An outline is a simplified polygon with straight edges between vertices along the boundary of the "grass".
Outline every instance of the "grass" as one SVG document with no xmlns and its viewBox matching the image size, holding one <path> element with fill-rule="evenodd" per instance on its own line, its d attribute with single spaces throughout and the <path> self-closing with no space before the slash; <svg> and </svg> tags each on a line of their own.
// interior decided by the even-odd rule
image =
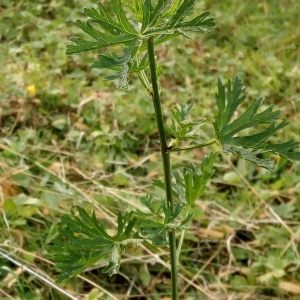
<svg viewBox="0 0 300 300">
<path fill-rule="evenodd" d="M 56 226 L 61 214 L 69 212 L 71 207 L 78 204 L 95 209 L 100 222 L 114 233 L 116 211 L 139 206 L 138 196 L 152 190 L 151 179 L 160 176 L 161 165 L 157 133 L 154 126 L 152 105 L 138 86 L 129 86 L 130 93 L 115 89 L 111 84 L 100 79 L 100 71 L 88 67 L 90 54 L 70 58 L 64 54 L 68 36 L 80 34 L 72 22 L 77 18 L 82 18 L 81 9 L 96 2 L 71 0 L 36 1 L 22 0 L 0 5 L 0 58 L 1 62 L 0 111 L 0 210 L 0 251 L 52 282 L 59 271 L 47 258 L 46 247 L 57 234 Z M 224 157 L 219 162 L 209 190 L 196 205 L 193 231 L 187 234 L 181 258 L 179 281 L 182 299 L 300 299 L 299 257 L 300 207 L 299 165 L 292 166 L 285 161 L 279 161 L 276 171 L 272 174 L 250 164 Z M 291 0 L 286 4 L 264 1 L 260 3 L 229 1 L 205 1 L 197 2 L 198 10 L 211 10 L 218 26 L 208 35 L 193 36 L 191 40 L 179 38 L 170 45 L 161 47 L 157 54 L 165 74 L 160 79 L 163 87 L 164 113 L 169 116 L 169 109 L 178 101 L 196 103 L 194 114 L 210 117 L 215 110 L 214 96 L 217 76 L 225 79 L 237 75 L 242 78 L 250 96 L 267 96 L 267 102 L 275 104 L 292 124 L 280 136 L 299 140 L 300 52 L 296 49 L 300 43 L 300 23 L 297 12 L 298 1 Z M 101 273 L 101 264 L 60 288 L 69 294 L 84 299 L 168 299 L 170 292 L 170 276 L 165 249 L 153 249 L 151 245 L 145 245 L 142 249 L 130 248 L 124 258 L 121 274 L 110 278 Z M 3 257 L 0 257 L 0 299 L 69 299 L 36 276 Z M 183 165 L 189 161 L 199 162 L 205 153 L 196 150 L 181 154 L 172 154 L 176 165 Z M 210 128 L 203 128 L 203 136 L 210 136 Z"/>
</svg>

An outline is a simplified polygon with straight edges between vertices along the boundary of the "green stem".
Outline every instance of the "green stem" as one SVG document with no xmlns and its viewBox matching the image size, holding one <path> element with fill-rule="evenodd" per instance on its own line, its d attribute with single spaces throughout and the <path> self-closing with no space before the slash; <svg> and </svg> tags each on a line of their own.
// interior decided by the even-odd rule
<svg viewBox="0 0 300 300">
<path fill-rule="evenodd" d="M 150 37 L 147 42 L 149 62 L 150 71 L 152 88 L 151 97 L 152 98 L 155 111 L 157 125 L 160 142 L 160 147 L 163 164 L 164 176 L 166 191 L 167 206 L 173 211 L 172 187 L 171 176 L 170 155 L 168 152 L 167 142 L 165 133 L 164 124 L 161 106 L 160 96 L 157 79 L 156 65 L 154 49 L 153 37 Z M 172 297 L 172 300 L 178 300 L 178 283 L 176 251 L 176 246 L 175 231 L 174 229 L 169 232 L 170 263 L 171 265 Z"/>
<path fill-rule="evenodd" d="M 176 258 L 178 266 L 179 264 L 179 258 L 182 246 L 184 239 L 185 234 L 185 230 L 182 230 L 180 238 L 177 249 Z"/>
<path fill-rule="evenodd" d="M 198 148 L 202 148 L 219 142 L 215 139 L 212 140 L 208 142 L 194 145 L 186 147 L 179 148 L 175 147 L 169 150 L 169 152 L 175 152 L 189 150 Z"/>
<path fill-rule="evenodd" d="M 146 74 L 144 70 L 143 70 L 139 72 L 137 72 L 138 77 L 146 90 L 150 93 L 151 89 L 149 81 Z M 139 64 L 139 60 L 137 57 L 137 61 Z"/>
</svg>

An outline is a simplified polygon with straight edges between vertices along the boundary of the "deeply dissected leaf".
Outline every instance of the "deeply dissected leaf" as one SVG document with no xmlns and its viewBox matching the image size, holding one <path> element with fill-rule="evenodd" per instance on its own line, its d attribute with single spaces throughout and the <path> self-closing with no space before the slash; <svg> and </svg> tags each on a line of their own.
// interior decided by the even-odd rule
<svg viewBox="0 0 300 300">
<path fill-rule="evenodd" d="M 120 0 L 110 0 L 113 6 L 113 10 L 117 17 L 117 21 L 109 15 L 108 11 L 102 3 L 98 1 L 98 5 L 99 13 L 96 9 L 92 8 L 91 9 L 85 8 L 84 11 L 91 19 L 89 21 L 98 23 L 103 30 L 113 35 L 117 34 L 122 35 L 130 34 L 133 35 L 137 35 L 138 32 L 135 27 L 127 18 L 122 7 L 122 4 Z"/>
<path fill-rule="evenodd" d="M 149 64 L 148 59 L 148 57 L 146 53 L 142 58 L 141 60 L 134 60 L 131 65 L 131 72 L 139 72 L 147 68 Z"/>
<path fill-rule="evenodd" d="M 165 224 L 151 220 L 152 219 L 147 219 L 139 226 L 140 230 L 140 234 L 146 239 L 150 239 L 149 240 L 156 245 L 160 246 L 164 246 L 168 245 L 168 232 L 166 227 Z"/>
<path fill-rule="evenodd" d="M 163 205 L 165 204 L 165 200 L 155 201 L 152 195 L 146 195 L 141 197 L 140 196 L 140 200 L 143 205 L 151 212 L 151 215 L 156 215 L 156 216 L 160 214 L 163 210 Z"/>
<path fill-rule="evenodd" d="M 210 12 L 205 12 L 201 14 L 195 18 L 189 21 L 184 21 L 185 17 L 193 10 L 196 0 L 185 0 L 174 12 L 171 18 L 163 20 L 164 21 L 156 26 L 152 26 L 146 27 L 144 23 L 145 22 L 152 25 L 155 22 L 151 22 L 151 17 L 144 21 L 143 19 L 143 28 L 146 28 L 143 32 L 144 35 L 147 36 L 155 34 L 156 35 L 173 34 L 177 32 L 186 36 L 188 31 L 200 31 L 207 32 L 209 28 L 215 25 L 213 18 L 208 18 Z M 162 7 L 160 11 L 162 15 L 165 11 L 165 7 Z M 175 0 L 175 5 L 179 5 L 178 4 Z"/>
<path fill-rule="evenodd" d="M 197 121 L 192 122 L 187 120 L 190 112 L 194 107 L 194 105 L 192 104 L 181 104 L 180 102 L 179 107 L 175 106 L 171 111 L 172 114 L 177 123 L 183 128 L 188 128 L 203 123 L 206 119 L 203 118 Z"/>
<path fill-rule="evenodd" d="M 93 40 L 89 41 L 78 37 L 74 37 L 70 39 L 74 44 L 68 45 L 66 54 L 77 54 L 85 51 L 94 50 L 98 50 L 110 46 L 121 45 L 123 49 L 123 56 L 113 52 L 99 55 L 98 60 L 93 62 L 92 67 L 99 68 L 106 68 L 115 70 L 118 72 L 105 77 L 106 80 L 118 80 L 117 87 L 127 87 L 129 74 L 131 72 L 139 72 L 145 69 L 148 65 L 148 56 L 144 54 L 147 46 L 147 39 L 153 35 L 155 45 L 162 43 L 181 34 L 185 35 L 190 31 L 205 31 L 210 27 L 214 25 L 213 18 L 208 18 L 209 12 L 206 12 L 189 21 L 185 21 L 186 16 L 190 14 L 193 10 L 196 0 L 160 0 L 153 4 L 151 0 L 111 0 L 114 16 L 112 16 L 101 2 L 98 3 L 98 9 L 92 8 L 85 8 L 84 11 L 89 18 L 86 22 L 76 21 L 77 26 L 84 32 L 90 36 Z M 126 6 L 134 13 L 134 20 L 129 20 L 122 6 Z M 141 63 L 139 63 L 139 55 L 144 55 Z"/>
<path fill-rule="evenodd" d="M 191 220 L 194 215 L 194 213 L 191 213 L 187 215 L 183 221 L 181 221 L 180 226 L 182 227 L 187 225 Z"/>
<path fill-rule="evenodd" d="M 200 169 L 193 164 L 189 167 L 179 168 L 172 171 L 173 178 L 174 178 L 173 182 L 172 187 L 173 196 L 180 200 L 181 202 L 189 205 L 193 205 L 193 203 L 202 196 L 206 188 L 207 183 L 214 173 L 213 165 L 218 155 L 217 151 L 204 158 L 201 164 Z M 160 180 L 155 180 L 154 185 L 164 190 L 165 190 L 165 184 Z"/>
<path fill-rule="evenodd" d="M 186 204 L 178 203 L 172 207 L 166 204 L 166 200 L 156 201 L 153 200 L 153 196 L 148 195 L 140 198 L 141 202 L 149 209 L 151 213 L 145 213 L 137 210 L 134 214 L 142 218 L 142 222 L 139 227 L 139 233 L 143 238 L 147 239 L 156 245 L 161 246 L 166 246 L 168 242 L 168 232 L 172 229 L 176 229 L 185 230 L 191 228 L 187 224 L 192 219 L 193 214 L 188 214 L 182 219 L 181 215 L 185 212 Z M 156 202 L 157 202 L 161 203 L 157 207 Z M 163 188 L 165 186 L 159 186 Z"/>
<path fill-rule="evenodd" d="M 173 189 L 178 198 L 184 203 L 186 203 L 189 205 L 193 205 L 196 200 L 199 199 L 204 192 L 207 184 L 209 180 L 212 176 L 214 172 L 213 166 L 218 154 L 219 153 L 213 153 L 209 156 L 204 158 L 201 164 L 200 171 L 195 165 L 191 165 L 191 167 L 186 167 L 181 170 L 176 169 L 172 172 L 175 179 L 175 183 L 173 185 Z"/>
<path fill-rule="evenodd" d="M 164 0 L 158 1 L 156 6 L 152 8 L 151 0 L 145 0 L 144 2 L 143 9 L 142 30 L 143 31 L 148 27 L 154 26 L 162 16 L 170 7 L 173 1 L 171 0 Z"/>
<path fill-rule="evenodd" d="M 134 14 L 137 20 L 137 21 L 141 22 L 142 21 L 143 11 L 142 9 L 143 5 L 143 0 L 122 0 L 122 3 L 130 9 Z"/>
<path fill-rule="evenodd" d="M 194 126 L 204 123 L 206 119 L 203 118 L 197 121 L 189 121 L 188 117 L 190 112 L 194 106 L 193 104 L 180 104 L 174 107 L 171 111 L 173 117 L 171 126 L 165 125 L 165 130 L 172 138 L 167 150 L 172 151 L 176 151 L 185 150 L 184 148 L 176 147 L 180 141 L 185 140 L 193 141 L 194 142 L 188 146 L 191 148 L 197 148 L 203 147 L 203 144 L 199 144 L 200 137 L 199 134 L 190 134 L 193 130 Z"/>
<path fill-rule="evenodd" d="M 97 68 L 104 68 L 114 70 L 118 72 L 111 75 L 108 75 L 104 77 L 107 80 L 118 80 L 117 88 L 118 87 L 126 88 L 128 84 L 129 72 L 134 70 L 137 71 L 142 68 L 147 67 L 147 63 L 144 58 L 140 65 L 135 65 L 131 69 L 132 61 L 132 52 L 136 46 L 135 42 L 129 48 L 125 47 L 123 50 L 123 55 L 119 56 L 116 53 L 112 52 L 98 55 L 98 60 L 93 61 L 92 67 Z"/>
<path fill-rule="evenodd" d="M 54 239 L 48 249 L 59 268 L 63 271 L 62 275 L 57 276 L 57 280 L 60 282 L 67 280 L 77 275 L 104 257 L 110 257 L 108 266 L 102 271 L 110 273 L 108 275 L 116 274 L 119 269 L 121 256 L 125 245 L 129 243 L 138 244 L 144 240 L 136 234 L 131 234 L 137 218 L 132 218 L 132 214 L 118 215 L 118 232 L 116 237 L 108 235 L 104 229 L 99 225 L 94 212 L 90 215 L 82 207 L 76 207 L 78 215 L 73 210 L 70 216 L 66 215 L 62 216 L 58 230 L 61 236 L 60 238 Z"/>
<path fill-rule="evenodd" d="M 242 147 L 238 147 L 234 145 L 231 145 L 225 144 L 223 148 L 224 152 L 227 154 L 231 153 L 236 156 L 239 156 L 244 159 L 248 161 L 249 161 L 269 170 L 273 170 L 275 166 L 274 160 L 261 158 L 259 156 L 262 154 L 267 152 L 266 150 L 262 150 L 246 149 Z"/>
<path fill-rule="evenodd" d="M 184 206 L 178 203 L 177 204 L 173 210 L 167 209 L 169 208 L 165 206 L 165 210 L 164 208 L 165 214 L 165 218 L 164 223 L 167 224 L 172 222 L 179 217 L 182 213 L 184 209 Z"/>
<path fill-rule="evenodd" d="M 300 145 L 300 142 L 296 142 L 296 141 L 291 140 L 289 141 L 284 143 L 278 144 L 267 144 L 265 148 L 267 149 L 265 150 L 271 151 L 278 155 L 285 157 L 290 160 L 292 161 L 296 161 L 300 160 L 300 153 L 298 152 L 293 152 L 292 150 Z"/>
<path fill-rule="evenodd" d="M 198 0 L 186 0 L 182 2 L 182 3 L 174 13 L 171 17 L 167 24 L 170 26 L 175 26 L 181 23 L 189 13 L 193 10 L 194 6 L 197 1 Z"/>
<path fill-rule="evenodd" d="M 217 138 L 226 153 L 231 153 L 239 156 L 246 160 L 253 162 L 269 170 L 273 169 L 275 165 L 273 161 L 269 159 L 260 157 L 264 153 L 271 152 L 293 161 L 300 160 L 300 153 L 291 151 L 295 148 L 300 145 L 300 143 L 291 140 L 281 144 L 272 144 L 268 143 L 268 139 L 289 123 L 285 122 L 276 123 L 280 116 L 280 111 L 273 111 L 273 105 L 261 111 L 260 110 L 263 104 L 264 98 L 255 98 L 244 112 L 237 117 L 233 118 L 240 105 L 245 101 L 246 96 L 242 94 L 243 89 L 240 78 L 234 77 L 233 85 L 229 79 L 227 86 L 227 92 L 225 87 L 219 78 L 218 83 L 218 92 L 216 96 L 217 104 L 219 111 L 214 124 Z M 267 128 L 262 130 L 258 133 L 250 135 L 239 135 L 243 130 L 248 129 L 255 128 L 260 125 L 267 125 Z"/>
<path fill-rule="evenodd" d="M 181 4 L 183 0 L 174 0 L 173 2 L 172 0 L 172 5 L 168 8 L 166 12 L 164 12 L 163 17 L 170 18 L 175 12 L 179 7 Z"/>
</svg>

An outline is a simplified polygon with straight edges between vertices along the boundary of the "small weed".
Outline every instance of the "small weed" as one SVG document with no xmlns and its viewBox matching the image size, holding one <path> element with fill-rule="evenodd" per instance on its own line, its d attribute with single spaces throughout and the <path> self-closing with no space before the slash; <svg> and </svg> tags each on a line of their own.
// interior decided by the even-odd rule
<svg viewBox="0 0 300 300">
<path fill-rule="evenodd" d="M 142 220 L 149 211 L 138 200 L 152 194 L 154 209 L 159 209 L 159 200 L 165 198 L 163 180 L 159 180 L 162 163 L 159 153 L 159 144 L 152 103 L 135 73 L 129 73 L 128 90 L 115 90 L 114 83 L 102 79 L 111 72 L 104 69 L 90 69 L 91 55 L 83 53 L 79 56 L 65 56 L 68 35 L 86 38 L 86 34 L 73 24 L 74 20 L 85 20 L 84 7 L 97 7 L 96 2 L 87 0 L 23 1 L 0 1 L 0 60 L 2 64 L 0 94 L 0 220 L 0 252 L 9 256 L 0 260 L 0 299 L 68 299 L 82 296 L 88 299 L 158 299 L 169 297 L 171 284 L 168 248 L 160 245 L 163 236 L 159 234 L 155 245 L 146 241 L 138 247 L 128 244 L 122 256 L 119 274 L 111 277 L 101 272 L 109 262 L 109 256 L 102 259 L 79 276 L 57 286 L 44 281 L 62 273 L 60 269 L 45 258 L 47 246 L 58 237 L 59 217 L 70 213 L 70 207 L 83 207 L 90 213 L 94 210 L 99 225 L 112 237 L 117 237 L 117 212 L 138 212 L 135 230 L 141 229 L 145 236 L 149 231 L 149 226 L 144 226 Z M 180 252 L 178 274 L 181 299 L 196 299 L 217 297 L 221 299 L 298 299 L 299 295 L 297 269 L 299 219 L 299 166 L 270 153 L 258 153 L 255 158 L 264 163 L 270 159 L 277 165 L 273 172 L 234 156 L 223 155 L 222 147 L 215 143 L 205 148 L 196 148 L 189 151 L 171 151 L 175 204 L 185 197 L 185 189 L 180 189 L 180 183 L 210 152 L 221 151 L 213 166 L 215 170 L 204 191 L 192 206 L 190 226 L 186 229 Z M 219 111 L 213 96 L 217 91 L 216 79 L 219 75 L 223 82 L 237 75 L 246 86 L 246 92 L 249 96 L 238 108 L 232 120 L 242 115 L 249 105 L 251 98 L 265 96 L 264 109 L 271 103 L 282 112 L 282 119 L 290 121 L 290 125 L 269 139 L 274 144 L 299 137 L 299 53 L 296 49 L 299 43 L 297 1 L 275 5 L 267 1 L 258 4 L 229 1 L 196 1 L 194 15 L 209 9 L 216 20 L 216 26 L 206 34 L 190 33 L 190 40 L 180 35 L 155 47 L 163 105 L 162 109 L 167 137 L 167 146 L 173 149 L 190 147 L 212 141 L 216 136 L 212 122 Z M 176 108 L 181 109 L 179 102 L 188 106 L 194 104 L 187 121 L 207 119 L 205 123 L 197 124 L 188 133 L 176 119 Z M 158 230 L 165 214 L 158 214 L 148 223 Z M 111 16 L 115 16 L 111 1 L 101 1 Z M 121 46 L 114 46 L 99 53 L 111 50 L 122 56 Z M 246 129 L 239 136 L 251 135 L 258 131 Z M 128 18 L 135 15 L 123 5 Z M 266 125 L 262 124 L 256 130 L 266 130 Z M 181 241 L 179 231 L 176 235 L 177 244 Z M 202 176 L 201 167 L 194 176 Z M 183 136 L 193 137 L 189 143 Z M 94 50 L 91 58 L 98 59 Z M 35 272 L 31 274 L 24 266 Z"/>
</svg>

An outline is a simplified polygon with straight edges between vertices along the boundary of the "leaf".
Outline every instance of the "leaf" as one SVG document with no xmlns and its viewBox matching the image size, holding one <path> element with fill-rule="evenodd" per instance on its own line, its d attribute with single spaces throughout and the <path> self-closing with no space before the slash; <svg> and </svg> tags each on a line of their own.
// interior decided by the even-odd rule
<svg viewBox="0 0 300 300">
<path fill-rule="evenodd" d="M 194 215 L 194 213 L 191 213 L 187 215 L 183 221 L 181 221 L 180 226 L 180 227 L 184 227 L 183 226 L 188 224 L 191 220 Z"/>
<path fill-rule="evenodd" d="M 121 87 L 123 88 L 127 88 L 128 84 L 128 83 L 129 68 L 127 64 L 123 65 L 121 70 L 117 73 L 112 75 L 105 76 L 104 78 L 107 80 L 119 80 L 117 86 L 117 88 Z"/>
<path fill-rule="evenodd" d="M 117 56 L 117 54 L 113 52 L 98 55 L 98 60 L 94 61 L 92 65 L 93 68 L 105 68 L 114 70 L 118 70 L 118 72 L 114 74 L 103 77 L 107 80 L 118 80 L 117 88 L 119 87 L 126 88 L 128 85 L 128 81 L 131 64 L 132 59 L 131 56 L 133 50 L 136 46 L 136 43 L 134 43 L 129 47 L 124 47 L 122 56 Z"/>
<path fill-rule="evenodd" d="M 244 159 L 248 161 L 249 161 L 269 170 L 273 170 L 275 166 L 275 162 L 270 159 L 266 159 L 260 158 L 258 156 L 262 154 L 268 152 L 264 150 L 260 150 L 246 149 L 241 147 L 237 147 L 233 145 L 231 145 L 225 144 L 223 148 L 224 152 L 224 153 L 228 154 L 231 153 L 236 156 L 239 156 Z"/>
<path fill-rule="evenodd" d="M 172 110 L 171 108 L 171 112 L 173 116 L 177 122 L 178 124 L 183 125 L 187 123 L 188 117 L 190 112 L 194 107 L 194 105 L 192 104 L 179 104 L 179 107 L 175 106 Z"/>
<path fill-rule="evenodd" d="M 76 21 L 77 26 L 97 41 L 94 42 L 84 40 L 80 38 L 70 38 L 76 45 L 67 45 L 67 54 L 73 54 L 95 49 L 99 49 L 105 47 L 117 44 L 123 44 L 127 45 L 127 43 L 139 40 L 139 34 L 136 28 L 126 17 L 121 4 L 121 0 L 112 0 L 113 9 L 117 17 L 118 21 L 114 20 L 108 13 L 106 9 L 100 1 L 98 4 L 99 12 L 94 8 L 89 9 L 87 8 L 84 9 L 85 14 L 91 18 L 85 23 L 79 20 Z M 97 23 L 103 31 L 93 28 L 92 23 Z"/>
<path fill-rule="evenodd" d="M 141 22 L 142 21 L 143 9 L 142 11 L 143 4 L 143 0 L 122 0 L 122 3 L 128 7 L 134 14 L 136 17 L 137 21 Z"/>
<path fill-rule="evenodd" d="M 204 123 L 206 119 L 203 118 L 197 121 L 189 121 L 188 119 L 190 111 L 193 109 L 194 105 L 193 104 L 183 105 L 185 104 L 180 104 L 171 109 L 171 112 L 173 116 L 172 125 L 170 126 L 165 125 L 165 131 L 170 135 L 172 139 L 168 146 L 168 151 L 177 151 L 184 150 L 184 148 L 176 147 L 179 142 L 183 140 L 189 140 L 194 142 L 198 142 L 200 138 L 201 139 L 199 135 L 195 134 L 190 134 L 191 131 L 193 131 L 193 127 L 200 124 Z M 203 147 L 203 144 L 195 143 L 191 143 L 188 148 L 197 148 Z"/>
<path fill-rule="evenodd" d="M 117 17 L 118 21 L 115 21 L 108 13 L 108 11 L 101 2 L 98 2 L 99 13 L 93 8 L 89 9 L 85 7 L 84 12 L 91 18 L 90 20 L 99 24 L 102 29 L 108 33 L 113 34 L 117 33 L 122 35 L 126 34 L 137 35 L 138 33 L 135 26 L 128 20 L 123 10 L 122 5 L 120 0 L 111 0 L 113 10 Z"/>
<path fill-rule="evenodd" d="M 184 209 L 184 206 L 178 203 L 172 211 L 165 207 L 165 218 L 164 223 L 167 224 L 172 222 L 181 215 Z"/>
<path fill-rule="evenodd" d="M 193 213 L 189 214 L 187 214 L 185 218 L 181 221 L 179 221 L 177 220 L 179 216 L 183 213 L 186 207 L 186 205 L 178 204 L 174 207 L 176 208 L 172 211 L 166 208 L 165 218 L 164 223 L 166 228 L 176 229 L 185 230 L 189 229 L 192 227 L 187 225 L 190 221 L 192 218 L 194 214 Z"/>
<path fill-rule="evenodd" d="M 162 35 L 165 34 L 173 34 L 177 32 L 186 36 L 187 31 L 200 31 L 207 32 L 209 27 L 211 27 L 215 25 L 213 18 L 207 18 L 211 12 L 205 12 L 201 14 L 195 18 L 189 21 L 184 22 L 185 17 L 190 14 L 193 10 L 196 0 L 186 0 L 178 7 L 178 2 L 176 0 L 170 8 L 173 12 L 173 13 L 170 19 L 166 18 L 163 23 L 156 26 L 153 26 L 157 21 L 153 15 L 157 15 L 162 16 L 168 6 L 170 1 L 159 1 L 156 7 L 149 13 L 149 5 L 147 5 L 147 9 L 146 13 L 147 17 L 143 18 L 143 24 L 142 31 L 145 36 L 156 34 Z M 152 26 L 146 27 L 151 24 Z M 144 2 L 150 2 L 149 0 Z M 173 9 L 176 7 L 178 9 Z"/>
<path fill-rule="evenodd" d="M 273 207 L 275 212 L 281 217 L 283 217 L 285 219 L 292 219 L 296 213 L 295 212 L 296 208 L 293 204 L 289 203 L 282 203 L 277 206 L 275 206 Z"/>
<path fill-rule="evenodd" d="M 158 22 L 159 18 L 163 15 L 165 11 L 169 9 L 173 1 L 171 0 L 162 0 L 158 1 L 156 6 L 153 8 L 150 0 L 146 0 L 144 1 L 143 10 L 142 30 L 143 32 L 149 25 L 149 27 L 153 26 Z"/>
<path fill-rule="evenodd" d="M 154 245 L 161 246 L 166 246 L 168 243 L 168 233 L 170 229 L 176 229 L 185 230 L 191 227 L 186 225 L 192 218 L 193 214 L 188 214 L 182 221 L 178 220 L 184 211 L 186 206 L 179 203 L 176 204 L 174 208 L 167 205 L 166 200 L 159 201 L 160 204 L 155 207 L 154 206 L 158 201 L 153 202 L 153 196 L 149 195 L 141 197 L 141 202 L 146 205 L 151 212 L 151 214 L 144 213 L 138 210 L 134 213 L 138 216 L 142 216 L 142 222 L 139 228 L 139 233 L 142 237 L 151 241 Z"/>
<path fill-rule="evenodd" d="M 181 5 L 174 13 L 170 19 L 168 23 L 169 26 L 175 26 L 181 23 L 188 14 L 192 11 L 197 0 L 184 0 Z"/>
<path fill-rule="evenodd" d="M 100 3 L 98 4 L 99 12 L 94 8 L 88 9 L 84 9 L 84 12 L 91 18 L 85 23 L 79 20 L 76 21 L 77 26 L 97 41 L 88 41 L 75 37 L 69 39 L 76 44 L 67 45 L 67 54 L 74 54 L 97 49 L 118 44 L 124 45 L 123 54 L 124 55 L 118 56 L 114 53 L 107 53 L 98 56 L 98 60 L 93 62 L 92 67 L 99 68 L 118 69 L 117 73 L 105 77 L 106 80 L 118 80 L 117 88 L 118 87 L 126 88 L 128 84 L 128 78 L 130 70 L 130 65 L 132 53 L 136 52 L 136 48 L 140 41 L 139 34 L 136 28 L 127 18 L 122 8 L 121 0 L 113 0 L 112 2 L 114 11 L 117 17 L 117 21 L 110 16 L 104 6 Z M 103 31 L 96 30 L 91 24 L 96 22 Z"/>
<path fill-rule="evenodd" d="M 140 196 L 140 200 L 143 205 L 147 207 L 147 209 L 151 212 L 151 216 L 155 215 L 156 216 L 160 214 L 163 210 L 163 207 L 165 203 L 165 200 L 155 201 L 152 195 L 146 195 L 141 197 Z"/>
<path fill-rule="evenodd" d="M 128 84 L 128 79 L 130 72 L 139 72 L 148 67 L 148 56 L 143 54 L 147 47 L 147 39 L 153 35 L 155 45 L 162 43 L 181 34 L 185 35 L 189 31 L 207 31 L 207 28 L 214 25 L 213 18 L 208 18 L 209 12 L 206 12 L 189 21 L 184 21 L 185 17 L 190 14 L 193 10 L 196 0 L 163 0 L 157 1 L 154 6 L 151 0 L 135 0 L 131 1 L 125 0 L 111 0 L 111 7 L 116 17 L 112 17 L 109 12 L 101 2 L 98 3 L 98 9 L 92 8 L 85 8 L 84 12 L 89 18 L 86 22 L 76 21 L 77 26 L 84 32 L 92 38 L 92 40 L 86 40 L 79 37 L 73 37 L 69 39 L 74 43 L 67 46 L 66 54 L 70 55 L 92 50 L 98 50 L 108 46 L 121 45 L 123 49 L 123 55 L 119 55 L 114 53 L 108 53 L 99 55 L 98 60 L 93 63 L 92 67 L 113 69 L 118 72 L 105 77 L 106 80 L 118 80 L 117 87 L 127 88 Z M 129 20 L 124 11 L 122 5 L 128 7 L 134 14 L 135 20 Z M 144 55 L 140 64 L 139 62 L 139 55 Z"/>
<path fill-rule="evenodd" d="M 95 42 L 91 41 L 87 41 L 80 38 L 75 37 L 69 39 L 77 45 L 67 45 L 67 49 L 66 54 L 68 55 L 80 53 L 86 51 L 98 49 L 108 46 L 125 42 L 129 42 L 136 41 L 136 38 L 132 36 L 121 36 L 123 37 L 118 37 L 114 38 L 112 37 L 107 40 L 109 41 L 99 41 Z"/>
<path fill-rule="evenodd" d="M 149 66 L 148 56 L 146 53 L 141 60 L 141 61 L 134 60 L 131 66 L 131 72 L 139 72 L 145 69 Z"/>
<path fill-rule="evenodd" d="M 292 140 L 289 141 L 281 144 L 268 144 L 266 145 L 266 149 L 286 158 L 292 161 L 296 161 L 300 160 L 300 153 L 298 152 L 294 152 L 290 151 L 292 150 L 300 145 L 300 142 L 296 142 Z"/>
<path fill-rule="evenodd" d="M 163 16 L 167 18 L 170 18 L 179 7 L 182 2 L 182 0 L 174 0 L 172 4 L 172 6 L 170 6 L 168 10 L 165 12 Z"/>
<path fill-rule="evenodd" d="M 167 229 L 163 223 L 157 222 L 150 219 L 146 219 L 139 227 L 140 231 L 140 234 L 143 238 L 151 240 L 151 242 L 155 245 L 160 246 L 164 246 L 168 245 L 168 233 Z"/>
<path fill-rule="evenodd" d="M 180 168 L 172 170 L 172 174 L 174 179 L 172 184 L 172 188 L 173 196 L 180 200 L 182 203 L 186 203 L 189 205 L 193 205 L 194 202 L 201 197 L 206 189 L 207 183 L 214 173 L 213 165 L 218 155 L 217 151 L 204 158 L 200 167 L 200 169 L 192 163 L 190 167 Z M 154 185 L 164 190 L 165 190 L 165 184 L 160 180 L 155 180 Z"/>
<path fill-rule="evenodd" d="M 204 158 L 202 163 L 200 169 L 193 164 L 189 167 L 181 170 L 177 170 L 173 171 L 173 175 L 177 184 L 173 184 L 173 189 L 178 198 L 183 202 L 189 205 L 193 205 L 196 200 L 199 199 L 206 189 L 206 184 L 207 186 L 208 181 L 212 176 L 214 172 L 213 166 L 218 154 L 219 153 L 213 153 L 209 156 Z"/>
<path fill-rule="evenodd" d="M 286 158 L 292 161 L 300 160 L 300 153 L 291 151 L 300 145 L 300 143 L 292 140 L 281 144 L 272 144 L 268 143 L 268 139 L 278 132 L 281 129 L 288 125 L 288 122 L 283 122 L 277 123 L 280 116 L 280 111 L 273 111 L 274 106 L 270 106 L 262 111 L 259 111 L 263 104 L 264 98 L 255 98 L 245 111 L 233 120 L 233 117 L 239 107 L 245 100 L 246 96 L 242 94 L 243 89 L 240 78 L 234 77 L 233 85 L 229 79 L 227 86 L 227 94 L 226 89 L 219 78 L 218 83 L 218 92 L 216 95 L 216 100 L 219 111 L 214 124 L 217 138 L 219 142 L 223 147 L 224 153 L 232 153 L 271 171 L 275 166 L 274 162 L 270 159 L 260 157 L 265 153 L 273 153 Z M 267 128 L 262 130 L 258 133 L 244 136 L 237 135 L 246 129 L 255 128 L 260 125 L 267 125 Z"/>
<path fill-rule="evenodd" d="M 173 190 L 173 194 L 183 203 L 186 203 L 186 198 L 184 181 L 182 178 L 182 170 L 178 169 L 174 169 L 173 171 L 172 169 L 172 174 L 175 180 L 175 181 L 172 186 Z"/>
<path fill-rule="evenodd" d="M 128 20 L 123 10 L 122 5 L 120 0 L 112 0 L 112 3 L 114 7 L 114 10 L 117 16 L 119 22 L 122 26 L 124 31 L 129 33 L 136 34 L 137 32 L 135 28 Z"/>
<path fill-rule="evenodd" d="M 116 237 L 109 236 L 104 229 L 99 225 L 94 212 L 90 215 L 85 209 L 77 206 L 76 209 L 71 211 L 71 215 L 63 215 L 58 226 L 60 237 L 53 240 L 51 245 L 47 246 L 49 251 L 57 265 L 63 272 L 61 275 L 57 276 L 57 282 L 65 281 L 79 274 L 89 267 L 93 265 L 101 259 L 108 256 L 109 260 L 107 267 L 103 269 L 103 272 L 107 272 L 110 276 L 118 272 L 122 253 L 126 244 L 131 243 L 136 245 L 144 240 L 137 235 L 131 234 L 137 218 L 132 218 L 132 214 L 127 213 L 118 215 L 118 232 Z"/>
</svg>

